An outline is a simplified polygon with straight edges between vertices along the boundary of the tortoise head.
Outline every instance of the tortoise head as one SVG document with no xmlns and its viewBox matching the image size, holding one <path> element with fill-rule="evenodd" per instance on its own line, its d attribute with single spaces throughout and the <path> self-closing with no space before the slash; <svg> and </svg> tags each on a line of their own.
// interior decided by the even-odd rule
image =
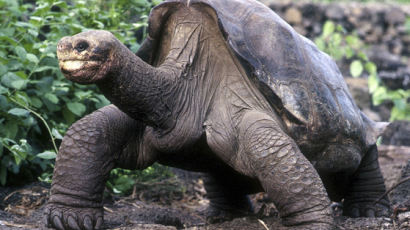
<svg viewBox="0 0 410 230">
<path fill-rule="evenodd" d="M 72 81 L 83 84 L 88 84 L 95 83 L 105 78 L 113 67 L 113 61 L 115 58 L 115 51 L 120 43 L 115 37 L 114 35 L 107 31 L 97 30 L 79 33 L 73 36 L 63 37 L 59 42 L 57 46 L 57 54 L 59 61 L 59 65 L 62 72 L 66 78 Z"/>
</svg>

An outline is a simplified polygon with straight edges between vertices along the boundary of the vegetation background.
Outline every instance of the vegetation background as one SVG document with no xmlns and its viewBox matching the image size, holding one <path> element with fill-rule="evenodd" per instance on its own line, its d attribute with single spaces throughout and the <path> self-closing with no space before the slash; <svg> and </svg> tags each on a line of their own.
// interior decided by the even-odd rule
<svg viewBox="0 0 410 230">
<path fill-rule="evenodd" d="M 34 180 L 50 181 L 54 162 L 59 144 L 69 126 L 83 116 L 109 103 L 94 85 L 84 86 L 65 80 L 59 69 L 56 54 L 56 45 L 60 38 L 90 29 L 102 29 L 110 31 L 134 52 L 138 50 L 140 43 L 145 35 L 145 29 L 147 25 L 147 16 L 151 8 L 161 2 L 160 0 L 75 0 L 67 1 L 45 0 L 15 0 L 0 0 L 0 173 L 0 186 L 20 185 Z M 351 75 L 357 77 L 364 75 L 368 76 L 370 89 L 375 105 L 389 99 L 394 102 L 392 119 L 410 119 L 409 91 L 400 90 L 392 91 L 383 86 L 377 76 L 377 68 L 362 51 L 364 45 L 355 34 L 348 34 L 340 27 L 329 21 L 324 27 L 322 35 L 315 40 L 319 47 L 337 59 L 346 58 L 351 61 Z M 172 173 L 164 166 L 154 165 L 143 171 L 113 170 L 107 187 L 116 193 L 129 193 L 136 181 L 152 181 L 172 177 Z M 409 0 L 396 0 L 395 2 L 408 4 Z M 377 2 L 394 2 L 391 0 L 380 0 Z M 332 0 L 320 0 L 328 3 Z M 410 18 L 408 24 L 410 32 Z"/>
</svg>

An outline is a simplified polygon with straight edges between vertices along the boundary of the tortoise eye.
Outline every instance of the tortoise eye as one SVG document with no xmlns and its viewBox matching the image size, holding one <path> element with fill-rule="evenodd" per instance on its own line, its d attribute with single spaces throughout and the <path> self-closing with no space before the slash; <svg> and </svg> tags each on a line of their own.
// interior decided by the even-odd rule
<svg viewBox="0 0 410 230">
<path fill-rule="evenodd" d="M 75 49 L 79 52 L 81 52 L 85 50 L 89 47 L 89 44 L 87 42 L 83 41 L 81 42 L 80 42 L 76 45 Z"/>
</svg>

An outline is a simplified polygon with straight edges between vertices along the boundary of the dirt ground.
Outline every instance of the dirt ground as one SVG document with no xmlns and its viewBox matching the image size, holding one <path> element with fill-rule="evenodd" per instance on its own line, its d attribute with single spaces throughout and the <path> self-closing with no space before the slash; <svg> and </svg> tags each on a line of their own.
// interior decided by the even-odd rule
<svg viewBox="0 0 410 230">
<path fill-rule="evenodd" d="M 208 204 L 200 173 L 189 173 L 179 170 L 174 170 L 181 184 L 185 188 L 185 192 L 178 194 L 161 191 L 152 187 L 149 194 L 137 193 L 127 197 L 108 197 L 104 205 L 105 215 L 105 229 L 145 229 L 150 230 L 183 229 L 195 230 L 216 229 L 244 229 L 255 230 L 278 229 L 287 229 L 282 226 L 276 210 L 273 204 L 267 202 L 263 193 L 250 196 L 255 207 L 255 214 L 227 221 L 215 223 L 211 223 L 204 213 Z M 45 202 L 48 198 L 49 185 L 42 183 L 35 183 L 19 188 L 0 188 L 0 229 L 45 229 L 42 225 L 42 214 Z M 392 190 L 389 194 L 394 212 L 391 218 L 347 218 L 340 215 L 340 211 L 336 211 L 336 219 L 339 229 L 410 229 L 410 181 L 406 181 Z M 401 180 L 410 176 L 410 147 L 380 146 L 380 155 L 379 159 L 386 182 L 386 187 L 391 188 Z"/>
</svg>

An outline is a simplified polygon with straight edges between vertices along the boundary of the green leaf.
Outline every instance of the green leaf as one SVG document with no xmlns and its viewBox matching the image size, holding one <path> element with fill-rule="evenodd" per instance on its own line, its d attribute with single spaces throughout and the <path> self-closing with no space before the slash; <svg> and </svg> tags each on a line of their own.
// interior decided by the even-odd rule
<svg viewBox="0 0 410 230">
<path fill-rule="evenodd" d="M 6 73 L 7 71 L 7 67 L 5 65 L 1 64 L 0 65 L 0 75 L 2 75 Z"/>
<path fill-rule="evenodd" d="M 27 106 L 29 105 L 30 98 L 29 97 L 24 91 L 19 91 L 21 92 L 16 92 L 14 99 L 19 102 L 19 103 L 24 105 Z"/>
<path fill-rule="evenodd" d="M 346 58 L 349 59 L 353 57 L 355 53 L 354 53 L 353 49 L 349 48 L 351 47 L 346 47 L 345 52 Z"/>
<path fill-rule="evenodd" d="M 373 75 L 377 74 L 377 66 L 372 62 L 366 62 L 365 67 L 366 71 L 370 74 Z"/>
<path fill-rule="evenodd" d="M 320 37 L 315 39 L 315 43 L 320 50 L 324 51 L 326 47 L 325 41 L 321 38 Z"/>
<path fill-rule="evenodd" d="M 46 151 L 41 153 L 40 153 L 36 155 L 36 157 L 44 159 L 55 159 L 57 155 L 56 154 L 54 151 Z"/>
<path fill-rule="evenodd" d="M 376 75 L 370 75 L 368 79 L 368 85 L 370 94 L 371 93 L 375 92 L 379 85 L 379 81 Z"/>
<path fill-rule="evenodd" d="M 331 21 L 326 21 L 323 27 L 323 31 L 322 33 L 323 37 L 327 38 L 328 37 L 335 32 L 335 24 Z"/>
<path fill-rule="evenodd" d="M 0 36 L 0 41 L 3 41 L 1 40 L 9 42 L 11 45 L 16 46 L 18 45 L 17 41 L 12 38 L 11 38 L 7 36 Z"/>
<path fill-rule="evenodd" d="M 15 23 L 15 26 L 20 27 L 26 27 L 34 29 L 36 29 L 36 28 L 33 24 L 25 22 L 23 22 L 19 21 Z"/>
<path fill-rule="evenodd" d="M 4 94 L 8 92 L 8 89 L 0 85 L 0 94 Z"/>
<path fill-rule="evenodd" d="M 367 62 L 368 60 L 368 59 L 367 55 L 363 52 L 358 52 L 357 55 L 358 57 L 362 59 L 362 60 Z"/>
<path fill-rule="evenodd" d="M 19 90 L 23 88 L 25 88 L 27 82 L 26 81 L 22 79 L 18 79 L 18 80 L 12 82 L 11 85 L 14 88 Z"/>
<path fill-rule="evenodd" d="M 71 103 L 67 103 L 67 108 L 73 113 L 78 116 L 80 116 L 85 112 L 86 108 L 83 104 L 76 102 L 69 102 Z"/>
<path fill-rule="evenodd" d="M 377 87 L 375 91 L 373 92 L 372 96 L 374 105 L 380 105 L 387 97 L 387 89 L 384 87 Z"/>
<path fill-rule="evenodd" d="M 399 120 L 410 120 L 409 111 L 407 111 L 407 114 L 405 109 L 402 110 L 396 107 L 393 107 L 391 111 L 391 114 L 390 121 Z"/>
<path fill-rule="evenodd" d="M 28 53 L 27 56 L 27 60 L 28 60 L 33 63 L 37 64 L 39 61 L 39 59 L 34 54 L 30 53 Z"/>
<path fill-rule="evenodd" d="M 10 88 L 13 88 L 18 90 L 22 89 L 26 87 L 27 80 L 25 80 L 21 78 L 14 73 L 10 72 L 7 72 L 1 79 L 1 83 L 6 86 Z"/>
<path fill-rule="evenodd" d="M 21 60 L 25 60 L 27 55 L 27 54 L 26 50 L 22 47 L 21 46 L 17 46 L 15 49 L 15 51 L 17 55 Z"/>
<path fill-rule="evenodd" d="M 2 110 L 6 110 L 6 109 L 8 106 L 9 105 L 6 97 L 2 95 L 0 95 L 0 109 Z"/>
<path fill-rule="evenodd" d="M 46 93 L 44 96 L 44 97 L 54 104 L 57 104 L 59 101 L 58 97 L 55 95 L 51 93 Z"/>
<path fill-rule="evenodd" d="M 95 103 L 96 108 L 98 109 L 110 104 L 111 102 L 107 99 L 106 98 L 104 95 L 100 94 L 96 95 L 97 99 L 98 97 L 98 102 Z"/>
<path fill-rule="evenodd" d="M 395 107 L 397 107 L 397 109 L 402 110 L 404 110 L 406 107 L 406 102 L 404 98 L 399 98 L 401 99 L 397 99 L 393 100 Z"/>
<path fill-rule="evenodd" d="M 17 116 L 27 116 L 30 112 L 28 110 L 19 108 L 14 108 L 12 109 L 11 109 L 7 112 L 10 114 Z"/>
<path fill-rule="evenodd" d="M 93 92 L 89 90 L 90 91 L 78 91 L 73 94 L 80 100 L 84 100 L 82 99 L 89 98 L 93 93 Z"/>
<path fill-rule="evenodd" d="M 43 104 L 40 99 L 36 97 L 32 97 L 31 100 L 31 105 L 37 108 L 43 107 L 42 106 Z"/>
<path fill-rule="evenodd" d="M 34 73 L 41 72 L 48 70 L 57 70 L 59 69 L 53 66 L 42 66 L 37 68 L 33 71 Z"/>
<path fill-rule="evenodd" d="M 103 29 L 104 27 L 104 23 L 101 22 L 97 20 L 92 21 L 95 23 L 97 28 L 99 29 Z"/>
<path fill-rule="evenodd" d="M 357 60 L 353 61 L 350 65 L 350 72 L 353 77 L 358 77 L 362 74 L 363 70 L 363 66 L 361 62 L 362 61 Z"/>
<path fill-rule="evenodd" d="M 76 119 L 74 114 L 69 110 L 66 108 L 64 108 L 62 112 L 63 112 L 63 116 L 65 120 L 69 125 L 73 123 Z"/>
<path fill-rule="evenodd" d="M 357 36 L 349 35 L 345 38 L 347 44 L 349 45 L 347 46 L 353 47 L 351 48 L 358 49 L 360 47 L 361 43 L 360 39 Z"/>
<path fill-rule="evenodd" d="M 14 73 L 16 74 L 16 75 L 23 79 L 27 79 L 27 74 L 23 71 L 18 71 Z"/>
<path fill-rule="evenodd" d="M 58 132 L 59 131 L 54 128 L 52 128 L 52 135 L 57 139 L 61 139 L 59 140 L 63 139 L 63 136 Z"/>
<path fill-rule="evenodd" d="M 3 28 L 1 29 L 0 30 L 0 34 L 8 36 L 13 36 L 15 32 L 15 28 Z"/>
<path fill-rule="evenodd" d="M 336 33 L 332 36 L 332 40 L 333 46 L 338 47 L 339 47 L 342 42 L 342 38 L 343 39 L 341 34 L 340 33 Z"/>
</svg>

